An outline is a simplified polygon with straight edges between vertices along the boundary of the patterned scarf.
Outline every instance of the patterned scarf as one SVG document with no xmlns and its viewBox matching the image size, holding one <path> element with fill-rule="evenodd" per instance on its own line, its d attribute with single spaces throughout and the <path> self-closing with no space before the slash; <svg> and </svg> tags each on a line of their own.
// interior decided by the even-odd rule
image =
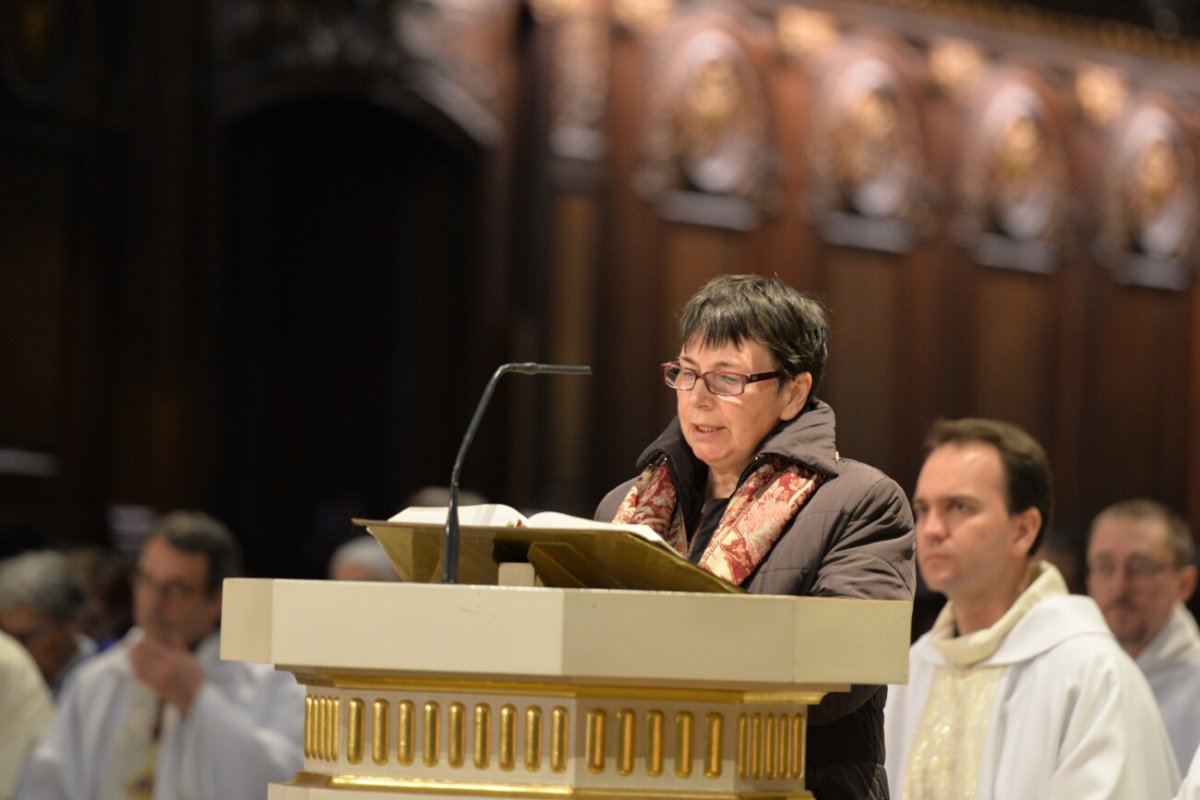
<svg viewBox="0 0 1200 800">
<path fill-rule="evenodd" d="M 718 526 L 700 559 L 699 566 L 707 571 L 739 586 L 763 560 L 820 483 L 822 477 L 784 459 L 768 459 L 756 468 L 734 493 Z M 687 557 L 687 537 L 667 461 L 665 457 L 648 465 L 621 503 L 613 523 L 648 525 L 676 550 Z"/>
</svg>

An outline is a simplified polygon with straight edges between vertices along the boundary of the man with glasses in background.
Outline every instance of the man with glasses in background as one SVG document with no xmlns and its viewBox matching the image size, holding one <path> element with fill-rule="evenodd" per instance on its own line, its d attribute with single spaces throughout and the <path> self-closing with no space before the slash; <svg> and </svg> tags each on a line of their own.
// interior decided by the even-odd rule
<svg viewBox="0 0 1200 800">
<path fill-rule="evenodd" d="M 1188 524 L 1178 515 L 1156 501 L 1134 499 L 1116 503 L 1103 510 L 1091 524 L 1087 553 L 1087 590 L 1103 611 L 1106 622 L 1123 648 L 1147 677 L 1163 716 L 1180 769 L 1185 771 L 1200 744 L 1200 633 L 1195 619 L 1184 605 L 1196 587 L 1195 544 Z"/>
<path fill-rule="evenodd" d="M 240 573 L 240 554 L 236 542 L 221 523 L 199 512 L 173 512 L 158 522 L 141 550 L 134 582 L 134 614 L 137 625 L 121 642 L 84 664 L 65 690 L 57 720 L 34 751 L 26 767 L 18 795 L 23 800 L 113 800 L 194 798 L 198 800 L 262 800 L 270 783 L 287 779 L 302 766 L 303 692 L 290 674 L 265 665 L 219 660 L 219 631 L 223 580 Z"/>
</svg>

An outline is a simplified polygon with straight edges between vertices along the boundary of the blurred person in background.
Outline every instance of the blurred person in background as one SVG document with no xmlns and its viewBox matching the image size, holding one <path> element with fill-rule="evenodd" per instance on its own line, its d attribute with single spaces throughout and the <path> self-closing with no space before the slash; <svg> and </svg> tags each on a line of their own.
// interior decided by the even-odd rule
<svg viewBox="0 0 1200 800">
<path fill-rule="evenodd" d="M 398 581 L 399 577 L 386 554 L 375 539 L 370 534 L 353 538 L 342 545 L 334 552 L 329 564 L 329 578 L 333 580 L 354 581 Z"/>
<path fill-rule="evenodd" d="M 88 597 L 87 609 L 84 616 L 83 632 L 96 642 L 101 651 L 122 638 L 132 625 L 132 609 L 131 564 L 125 564 L 110 550 L 96 546 L 70 548 L 66 553 L 66 557 L 84 584 Z"/>
<path fill-rule="evenodd" d="M 1181 770 L 1186 770 L 1200 742 L 1200 631 L 1190 611 L 1184 605 L 1196 588 L 1195 546 L 1190 527 L 1181 517 L 1160 503 L 1144 499 L 1131 499 L 1108 506 L 1092 521 L 1087 554 L 1087 587 L 1120 645 L 1145 674 L 1160 708 Z"/>
<path fill-rule="evenodd" d="M 52 549 L 24 553 L 0 563 L 0 628 L 23 645 L 34 659 L 53 697 L 57 701 L 68 678 L 97 648 L 94 641 L 82 632 L 87 603 L 87 596 L 82 582 L 63 554 Z"/>
<path fill-rule="evenodd" d="M 292 675 L 265 664 L 222 661 L 218 655 L 223 580 L 240 574 L 241 550 L 224 525 L 202 513 L 173 511 L 156 524 L 141 549 L 134 579 L 135 627 L 119 643 L 87 662 L 66 687 L 57 718 L 28 761 L 17 796 L 22 800 L 110 800 L 114 798 L 153 798 L 157 800 L 262 800 L 271 782 L 288 780 L 303 764 L 304 692 Z"/>
</svg>

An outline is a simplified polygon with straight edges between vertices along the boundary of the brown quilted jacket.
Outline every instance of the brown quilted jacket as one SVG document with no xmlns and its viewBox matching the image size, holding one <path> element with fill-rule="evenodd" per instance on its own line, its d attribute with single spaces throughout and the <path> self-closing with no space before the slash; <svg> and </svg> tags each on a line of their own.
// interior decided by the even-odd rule
<svg viewBox="0 0 1200 800">
<path fill-rule="evenodd" d="M 914 583 L 912 516 L 905 494 L 894 481 L 873 467 L 837 456 L 834 413 L 829 405 L 813 398 L 800 416 L 777 427 L 760 446 L 759 455 L 781 455 L 823 475 L 824 480 L 762 563 L 742 585 L 748 592 L 763 594 L 912 600 Z M 886 686 L 855 686 L 850 693 L 832 694 L 810 711 L 806 786 L 818 800 L 887 800 L 882 725 Z M 638 471 L 665 453 L 674 481 L 682 497 L 695 496 L 704 482 L 706 467 L 691 455 L 676 418 L 638 460 Z M 608 493 L 597 509 L 595 519 L 610 521 L 634 480 L 630 480 Z"/>
</svg>

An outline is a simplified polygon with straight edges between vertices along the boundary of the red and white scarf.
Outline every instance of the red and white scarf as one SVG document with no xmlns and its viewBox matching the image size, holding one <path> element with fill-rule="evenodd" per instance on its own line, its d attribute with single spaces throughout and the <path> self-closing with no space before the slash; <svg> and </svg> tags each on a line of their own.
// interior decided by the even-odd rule
<svg viewBox="0 0 1200 800">
<path fill-rule="evenodd" d="M 788 526 L 819 485 L 821 476 L 784 459 L 765 459 L 732 495 L 725 512 L 699 562 L 701 568 L 739 586 L 764 559 Z M 663 457 L 646 468 L 622 501 L 614 518 L 613 523 L 648 525 L 681 554 L 687 556 L 687 538 L 667 460 Z"/>
</svg>

